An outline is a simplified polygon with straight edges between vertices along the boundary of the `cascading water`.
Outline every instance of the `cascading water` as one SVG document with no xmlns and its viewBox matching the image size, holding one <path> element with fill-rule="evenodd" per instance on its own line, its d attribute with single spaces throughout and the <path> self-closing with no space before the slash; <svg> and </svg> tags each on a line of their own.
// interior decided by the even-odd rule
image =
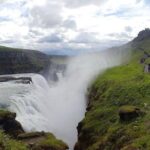
<svg viewBox="0 0 150 150">
<path fill-rule="evenodd" d="M 86 110 L 86 91 L 89 84 L 94 77 L 100 72 L 102 72 L 107 68 L 120 64 L 122 58 L 121 55 L 115 54 L 107 52 L 102 52 L 99 54 L 88 54 L 75 57 L 71 59 L 67 64 L 67 69 L 63 78 L 58 72 L 60 79 L 54 84 L 47 82 L 43 76 L 36 74 L 25 74 L 19 76 L 29 76 L 33 79 L 33 84 L 19 84 L 12 82 L 0 83 L 0 95 L 4 95 L 0 99 L 0 105 L 8 108 L 8 109 L 17 113 L 17 118 L 21 123 L 26 131 L 47 131 L 51 132 L 59 138 L 63 140 L 69 144 L 71 150 L 72 150 L 74 145 L 77 140 L 77 132 L 76 128 L 78 124 L 82 119 Z"/>
</svg>

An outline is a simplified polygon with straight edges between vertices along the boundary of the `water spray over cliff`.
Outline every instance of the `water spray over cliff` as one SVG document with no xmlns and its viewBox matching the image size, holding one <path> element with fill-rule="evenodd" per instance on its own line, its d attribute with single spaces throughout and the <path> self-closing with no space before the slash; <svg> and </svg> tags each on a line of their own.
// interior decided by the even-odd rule
<svg viewBox="0 0 150 150">
<path fill-rule="evenodd" d="M 86 108 L 86 93 L 88 86 L 92 80 L 98 73 L 102 73 L 107 68 L 118 65 L 122 62 L 122 53 L 116 53 L 109 51 L 105 52 L 81 55 L 73 58 L 69 60 L 67 64 L 67 68 L 64 76 L 62 77 L 54 84 L 47 82 L 45 78 L 40 75 L 34 74 L 29 75 L 32 77 L 33 83 L 29 85 L 17 84 L 13 82 L 5 83 L 1 84 L 0 88 L 4 89 L 7 93 L 3 93 L 4 97 L 10 101 L 4 102 L 0 99 L 2 105 L 6 105 L 9 109 L 16 112 L 18 116 L 17 118 L 22 124 L 25 130 L 30 131 L 36 130 L 41 131 L 48 131 L 53 133 L 59 138 L 63 140 L 68 143 L 72 150 L 77 138 L 77 133 L 76 128 L 79 122 L 83 119 Z"/>
</svg>

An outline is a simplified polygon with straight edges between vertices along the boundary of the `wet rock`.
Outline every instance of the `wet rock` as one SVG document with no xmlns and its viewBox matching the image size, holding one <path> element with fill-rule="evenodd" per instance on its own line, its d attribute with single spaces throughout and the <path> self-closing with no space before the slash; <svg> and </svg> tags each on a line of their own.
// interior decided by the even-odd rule
<svg viewBox="0 0 150 150">
<path fill-rule="evenodd" d="M 7 135 L 8 134 L 11 135 L 11 136 L 16 138 L 19 134 L 24 133 L 24 131 L 20 123 L 17 121 L 13 119 L 9 120 L 6 120 L 3 125 L 3 129 Z"/>
<path fill-rule="evenodd" d="M 16 117 L 16 113 L 11 112 L 3 110 L 0 110 L 0 124 L 2 124 L 7 120 L 14 120 Z"/>
<path fill-rule="evenodd" d="M 145 58 L 141 58 L 140 62 L 142 65 L 145 61 Z"/>
<path fill-rule="evenodd" d="M 150 64 L 148 64 L 144 66 L 144 72 L 146 73 L 150 73 Z"/>
<path fill-rule="evenodd" d="M 0 77 L 0 82 L 6 82 L 11 81 L 17 79 L 15 77 L 7 76 L 3 76 L 5 77 Z"/>
<path fill-rule="evenodd" d="M 0 126 L 2 130 L 4 130 L 5 133 L 8 134 L 13 137 L 16 138 L 19 134 L 24 133 L 24 131 L 21 125 L 18 121 L 15 120 L 16 116 L 16 113 L 11 112 L 3 110 L 0 110 Z"/>
<path fill-rule="evenodd" d="M 83 125 L 82 121 L 81 123 L 80 121 L 77 127 L 78 133 L 80 133 L 82 129 Z"/>
<path fill-rule="evenodd" d="M 6 76 L 2 76 L 4 77 L 0 77 L 0 82 L 16 81 L 15 82 L 17 83 L 28 84 L 32 83 L 32 78 L 30 77 L 18 77 Z"/>
<path fill-rule="evenodd" d="M 29 84 L 33 83 L 32 82 L 32 78 L 30 77 L 19 77 L 21 78 L 16 78 L 16 83 Z"/>
<path fill-rule="evenodd" d="M 120 121 L 130 121 L 142 115 L 143 114 L 145 113 L 141 111 L 140 108 L 133 106 L 123 106 L 119 109 L 119 113 Z"/>
</svg>

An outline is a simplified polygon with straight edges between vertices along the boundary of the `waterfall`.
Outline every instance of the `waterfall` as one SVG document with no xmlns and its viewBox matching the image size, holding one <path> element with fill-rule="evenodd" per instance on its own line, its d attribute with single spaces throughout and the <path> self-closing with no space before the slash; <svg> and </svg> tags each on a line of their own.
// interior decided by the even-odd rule
<svg viewBox="0 0 150 150">
<path fill-rule="evenodd" d="M 100 52 L 102 53 L 89 54 L 73 57 L 67 64 L 67 68 L 64 76 L 59 71 L 57 74 L 58 80 L 54 85 L 52 82 L 48 82 L 42 75 L 34 74 L 21 74 L 18 76 L 27 76 L 32 78 L 33 84 L 19 84 L 12 82 L 0 83 L 0 95 L 4 95 L 0 99 L 0 104 L 8 109 L 17 113 L 17 120 L 20 121 L 26 131 L 48 131 L 53 133 L 56 137 L 61 139 L 68 143 L 71 150 L 72 150 L 74 145 L 77 140 L 77 132 L 76 128 L 78 124 L 84 117 L 86 109 L 86 91 L 88 86 L 94 77 L 99 73 L 101 73 L 107 68 L 121 64 L 121 57 L 116 56 L 116 54 L 110 54 L 106 52 Z"/>
</svg>

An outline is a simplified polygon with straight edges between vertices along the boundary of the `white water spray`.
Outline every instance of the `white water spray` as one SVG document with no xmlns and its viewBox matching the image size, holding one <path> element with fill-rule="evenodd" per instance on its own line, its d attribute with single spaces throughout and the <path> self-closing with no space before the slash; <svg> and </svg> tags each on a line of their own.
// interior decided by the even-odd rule
<svg viewBox="0 0 150 150">
<path fill-rule="evenodd" d="M 0 86 L 0 95 L 4 95 L 0 99 L 1 106 L 6 106 L 9 110 L 17 112 L 17 118 L 21 123 L 26 131 L 48 131 L 53 133 L 56 137 L 61 139 L 68 143 L 71 150 L 72 150 L 74 145 L 77 140 L 77 132 L 76 128 L 79 122 L 83 119 L 86 108 L 86 91 L 89 84 L 94 77 L 99 73 L 110 67 L 115 66 L 120 64 L 122 59 L 122 55 L 118 54 L 114 54 L 109 52 L 102 52 L 100 53 L 88 54 L 75 57 L 70 60 L 67 65 L 67 69 L 64 77 L 62 77 L 57 83 L 53 85 L 49 85 L 47 81 L 40 75 L 35 74 L 25 75 L 26 76 L 31 76 L 34 83 L 29 85 L 17 84 L 13 82 L 1 83 Z"/>
</svg>

